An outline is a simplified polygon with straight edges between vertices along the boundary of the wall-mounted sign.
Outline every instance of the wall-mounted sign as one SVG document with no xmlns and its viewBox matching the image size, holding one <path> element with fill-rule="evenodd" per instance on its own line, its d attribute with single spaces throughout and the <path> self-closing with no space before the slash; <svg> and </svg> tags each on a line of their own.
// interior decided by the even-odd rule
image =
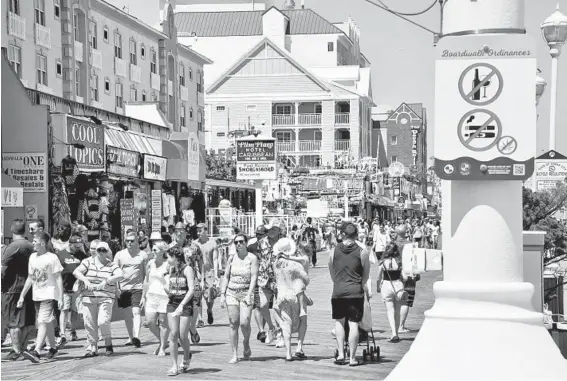
<svg viewBox="0 0 567 381">
<path fill-rule="evenodd" d="M 1 208 L 8 207 L 23 207 L 23 188 L 3 187 L 1 189 L 2 196 L 1 194 Z"/>
<path fill-rule="evenodd" d="M 535 167 L 536 185 L 536 191 L 542 191 L 552 189 L 556 187 L 558 182 L 565 181 L 567 178 L 567 160 L 557 159 L 537 159 Z"/>
<path fill-rule="evenodd" d="M 277 178 L 276 153 L 276 148 L 275 139 L 266 139 L 244 138 L 236 141 L 237 165 L 237 179 L 242 180 L 274 180 Z"/>
<path fill-rule="evenodd" d="M 200 148 L 198 135 L 190 131 L 188 139 L 188 179 L 195 181 L 200 181 L 199 175 L 200 161 Z"/>
<path fill-rule="evenodd" d="M 47 155 L 44 153 L 16 153 L 2 152 L 2 168 L 4 173 L 13 178 L 20 183 L 23 188 L 23 192 L 45 192 L 47 189 Z"/>
<path fill-rule="evenodd" d="M 120 213 L 122 232 L 122 241 L 124 240 L 126 231 L 129 229 L 133 229 L 136 230 L 137 224 L 134 223 L 135 219 L 134 199 L 120 199 Z"/>
<path fill-rule="evenodd" d="M 38 219 L 38 205 L 25 205 L 24 212 L 25 217 L 26 221 L 34 221 Z"/>
<path fill-rule="evenodd" d="M 151 190 L 151 226 L 152 232 L 161 232 L 162 220 L 162 190 Z"/>
<path fill-rule="evenodd" d="M 107 146 L 106 150 L 108 167 L 107 169 L 108 173 L 122 176 L 135 177 L 139 177 L 140 169 L 140 154 L 137 152 L 130 151 L 115 147 Z"/>
<path fill-rule="evenodd" d="M 165 181 L 167 172 L 167 158 L 159 156 L 144 154 L 143 159 L 143 178 L 145 179 L 159 181 Z"/>
<path fill-rule="evenodd" d="M 418 132 L 420 132 L 416 129 L 412 129 L 411 131 L 412 135 L 412 149 L 413 165 L 415 166 L 417 165 L 418 151 Z"/>
<path fill-rule="evenodd" d="M 76 159 L 77 164 L 81 171 L 88 172 L 93 172 L 104 171 L 105 167 L 104 147 L 105 145 L 104 130 L 102 126 L 68 116 L 67 119 L 67 143 L 69 144 L 67 153 L 72 157 Z M 73 146 L 73 144 L 81 144 L 86 148 L 82 149 Z"/>
</svg>

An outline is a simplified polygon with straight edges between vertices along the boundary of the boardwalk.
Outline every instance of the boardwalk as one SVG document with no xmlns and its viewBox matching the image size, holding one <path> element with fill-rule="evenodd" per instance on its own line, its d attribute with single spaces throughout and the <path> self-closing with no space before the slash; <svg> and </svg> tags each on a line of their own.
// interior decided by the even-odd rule
<svg viewBox="0 0 567 381">
<path fill-rule="evenodd" d="M 341 379 L 363 379 L 380 380 L 385 378 L 408 350 L 423 320 L 423 312 L 431 307 L 433 301 L 432 284 L 441 279 L 441 273 L 427 273 L 418 284 L 416 303 L 410 314 L 407 325 L 413 332 L 402 336 L 402 342 L 394 344 L 388 343 L 388 327 L 384 306 L 376 294 L 372 300 L 373 320 L 377 343 L 381 348 L 382 358 L 380 363 L 371 363 L 355 368 L 333 365 L 335 342 L 330 332 L 333 327 L 330 306 L 331 285 L 326 265 L 327 253 L 319 253 L 319 261 L 323 266 L 311 270 L 311 282 L 307 293 L 316 303 L 309 310 L 309 326 L 304 349 L 308 360 L 286 363 L 284 350 L 263 344 L 255 340 L 257 329 L 253 323 L 251 346 L 252 352 L 252 361 L 229 365 L 230 351 L 226 312 L 215 306 L 215 324 L 200 330 L 201 344 L 192 346 L 193 358 L 191 373 L 178 375 L 176 379 Z M 156 339 L 143 327 L 141 340 L 144 344 L 139 350 L 121 346 L 126 338 L 124 323 L 115 321 L 112 326 L 115 339 L 115 354 L 111 357 L 100 356 L 96 358 L 82 359 L 85 334 L 81 329 L 78 333 L 81 341 L 69 343 L 60 353 L 57 361 L 36 365 L 23 361 L 2 363 L 2 380 L 41 379 L 45 380 L 66 379 L 108 379 L 121 380 L 126 379 L 147 380 L 167 378 L 166 373 L 170 366 L 170 357 L 158 358 L 152 354 L 156 346 Z M 9 348 L 2 348 L 3 356 Z M 376 272 L 375 267 L 372 272 L 374 280 Z"/>
</svg>

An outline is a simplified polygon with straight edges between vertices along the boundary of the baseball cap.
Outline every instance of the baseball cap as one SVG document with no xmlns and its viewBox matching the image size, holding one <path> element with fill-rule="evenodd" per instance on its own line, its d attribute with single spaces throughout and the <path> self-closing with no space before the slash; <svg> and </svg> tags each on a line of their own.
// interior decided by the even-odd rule
<svg viewBox="0 0 567 381">
<path fill-rule="evenodd" d="M 76 236 L 72 236 L 69 240 L 69 242 L 70 244 L 81 243 L 83 242 L 81 238 L 79 236 L 75 235 Z"/>
<path fill-rule="evenodd" d="M 184 224 L 181 222 L 179 222 L 175 225 L 175 229 L 178 230 L 184 230 L 185 228 Z"/>
<path fill-rule="evenodd" d="M 152 240 L 162 240 L 162 236 L 160 232 L 155 231 L 153 232 L 152 232 L 149 239 Z"/>
<path fill-rule="evenodd" d="M 102 241 L 97 245 L 97 251 L 104 249 L 108 252 L 111 252 L 111 250 L 109 246 L 106 242 Z"/>
<path fill-rule="evenodd" d="M 204 223 L 199 223 L 197 226 L 198 229 L 206 229 L 206 224 Z"/>
<path fill-rule="evenodd" d="M 255 235 L 266 235 L 268 231 L 264 225 L 259 225 L 256 229 Z"/>
</svg>

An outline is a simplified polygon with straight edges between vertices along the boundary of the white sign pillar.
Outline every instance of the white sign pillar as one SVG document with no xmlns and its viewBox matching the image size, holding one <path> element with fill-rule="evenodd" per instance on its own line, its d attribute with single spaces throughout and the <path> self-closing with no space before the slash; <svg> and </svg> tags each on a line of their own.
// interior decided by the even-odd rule
<svg viewBox="0 0 567 381">
<path fill-rule="evenodd" d="M 434 284 L 435 304 L 425 315 L 425 320 L 409 351 L 386 380 L 564 380 L 567 374 L 567 363 L 544 326 L 542 313 L 533 311 L 531 300 L 534 290 L 533 285 L 524 281 L 522 243 L 522 181 L 531 175 L 535 145 L 536 119 L 533 84 L 532 55 L 532 45 L 522 46 L 522 35 L 512 35 L 524 29 L 524 0 L 452 0 L 445 3 L 444 33 L 454 33 L 453 37 L 444 36 L 440 41 L 439 47 L 455 38 L 463 43 L 451 44 L 455 54 L 455 66 L 464 65 L 461 82 L 456 72 L 441 70 L 439 59 L 441 52 L 437 52 L 435 116 L 436 120 L 435 143 L 436 172 L 442 179 L 443 210 L 442 221 L 444 257 L 444 281 Z M 488 59 L 491 50 L 505 53 L 495 60 Z M 462 92 L 443 96 L 443 92 L 460 88 Z M 448 79 L 455 82 L 443 88 Z M 494 81 L 487 83 L 487 76 Z M 484 65 L 475 67 L 476 62 Z"/>
</svg>

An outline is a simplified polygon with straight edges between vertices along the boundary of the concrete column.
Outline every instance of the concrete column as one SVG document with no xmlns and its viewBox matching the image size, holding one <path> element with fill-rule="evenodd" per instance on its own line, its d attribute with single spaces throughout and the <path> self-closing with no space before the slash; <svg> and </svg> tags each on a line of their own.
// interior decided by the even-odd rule
<svg viewBox="0 0 567 381">
<path fill-rule="evenodd" d="M 299 125 L 299 102 L 295 102 L 295 124 L 296 126 Z"/>
<path fill-rule="evenodd" d="M 360 136 L 361 130 L 360 126 L 361 122 L 359 119 L 359 109 L 360 105 L 358 100 L 351 100 L 350 103 L 350 151 L 349 155 L 351 158 L 358 159 L 360 156 L 361 151 L 360 140 Z"/>
<path fill-rule="evenodd" d="M 330 165 L 333 169 L 335 166 L 335 162 L 334 158 L 335 152 L 335 101 L 322 101 L 322 140 L 321 144 L 322 164 L 325 165 Z"/>
<path fill-rule="evenodd" d="M 425 313 L 425 320 L 409 351 L 386 380 L 562 380 L 567 376 L 567 363 L 544 326 L 542 313 L 534 311 L 532 298 L 535 286 L 525 281 L 522 231 L 522 181 L 442 181 L 443 204 L 442 219 L 444 261 L 444 280 L 434 285 L 435 305 Z M 444 17 L 444 34 L 474 31 L 481 33 L 513 33 L 524 28 L 524 0 L 451 0 L 446 3 Z M 532 124 L 525 128 L 537 128 Z M 483 233 L 477 233 L 480 225 Z"/>
</svg>

